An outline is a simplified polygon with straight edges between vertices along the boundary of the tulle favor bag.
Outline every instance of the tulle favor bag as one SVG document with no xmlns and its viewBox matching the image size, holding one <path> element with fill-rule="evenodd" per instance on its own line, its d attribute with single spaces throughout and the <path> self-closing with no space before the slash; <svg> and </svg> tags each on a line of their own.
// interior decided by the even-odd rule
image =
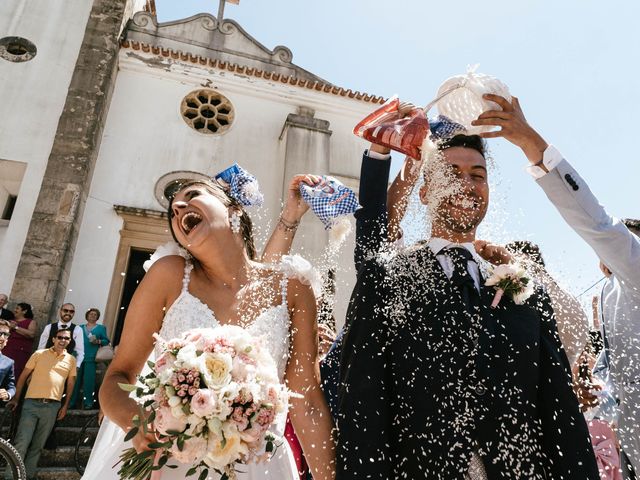
<svg viewBox="0 0 640 480">
<path fill-rule="evenodd" d="M 493 126 L 474 126 L 470 123 L 484 112 L 490 110 L 503 110 L 497 103 L 483 99 L 484 94 L 495 94 L 503 97 L 511 103 L 511 97 L 508 87 L 498 79 L 492 76 L 475 72 L 477 65 L 469 68 L 466 74 L 451 77 L 443 82 L 438 89 L 435 99 L 424 108 L 427 112 L 435 106 L 439 114 L 464 127 L 467 135 L 476 135 L 493 130 Z"/>
</svg>

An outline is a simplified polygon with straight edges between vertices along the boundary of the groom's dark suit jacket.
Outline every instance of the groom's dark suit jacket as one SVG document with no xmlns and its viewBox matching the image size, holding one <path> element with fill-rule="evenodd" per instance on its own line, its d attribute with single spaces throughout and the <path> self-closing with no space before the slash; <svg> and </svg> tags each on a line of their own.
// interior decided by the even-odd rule
<svg viewBox="0 0 640 480">
<path fill-rule="evenodd" d="M 540 289 L 523 305 L 516 305 L 505 296 L 496 309 L 489 308 L 495 291 L 482 287 L 480 312 L 471 316 L 428 245 L 422 245 L 385 260 L 377 258 L 366 261 L 361 268 L 349 307 L 341 361 L 339 395 L 337 479 L 440 479 L 447 480 L 464 479 L 473 450 L 480 454 L 490 480 L 499 479 L 598 480 L 599 476 L 586 425 L 571 387 L 570 369 L 559 339 L 553 314 L 547 294 Z"/>
</svg>

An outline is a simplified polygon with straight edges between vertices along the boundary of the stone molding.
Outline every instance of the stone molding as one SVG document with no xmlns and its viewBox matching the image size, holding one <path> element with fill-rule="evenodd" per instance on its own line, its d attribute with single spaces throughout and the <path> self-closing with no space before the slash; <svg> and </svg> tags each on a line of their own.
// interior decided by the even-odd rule
<svg viewBox="0 0 640 480">
<path fill-rule="evenodd" d="M 285 72 L 296 77 L 328 83 L 323 79 L 292 63 L 293 54 L 290 49 L 284 46 L 276 46 L 272 51 L 260 43 L 233 20 L 225 19 L 221 21 L 209 13 L 200 13 L 187 18 L 173 21 L 158 23 L 156 16 L 148 12 L 137 12 L 129 23 L 126 35 L 127 39 L 166 48 L 171 48 L 198 55 L 256 66 L 264 70 L 275 72 Z"/>
<path fill-rule="evenodd" d="M 152 45 L 132 40 L 123 40 L 121 44 L 122 49 L 142 52 L 178 61 L 222 70 L 237 74 L 250 76 L 315 91 L 375 104 L 381 104 L 387 101 L 384 97 L 348 89 L 320 81 L 303 79 L 292 76 L 275 73 L 226 61 L 205 57 L 191 53 Z"/>
</svg>

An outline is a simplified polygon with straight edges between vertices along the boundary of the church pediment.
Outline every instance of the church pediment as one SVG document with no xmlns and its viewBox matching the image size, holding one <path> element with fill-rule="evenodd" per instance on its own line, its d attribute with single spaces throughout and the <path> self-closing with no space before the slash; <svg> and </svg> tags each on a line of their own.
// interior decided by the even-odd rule
<svg viewBox="0 0 640 480">
<path fill-rule="evenodd" d="M 235 21 L 224 18 L 221 23 L 212 15 L 205 13 L 198 14 L 185 19 L 170 22 L 158 23 L 154 15 L 147 12 L 138 12 L 128 24 L 125 39 L 153 46 L 226 62 L 295 78 L 329 83 L 317 76 L 292 63 L 292 53 L 286 46 L 278 46 L 271 50 L 263 45 L 250 35 Z"/>
</svg>

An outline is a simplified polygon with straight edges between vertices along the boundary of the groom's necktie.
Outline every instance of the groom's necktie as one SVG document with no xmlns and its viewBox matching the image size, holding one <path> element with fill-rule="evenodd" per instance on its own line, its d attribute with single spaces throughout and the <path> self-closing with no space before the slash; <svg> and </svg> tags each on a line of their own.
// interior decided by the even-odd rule
<svg viewBox="0 0 640 480">
<path fill-rule="evenodd" d="M 471 253 L 465 247 L 452 247 L 443 252 L 449 257 L 453 265 L 453 272 L 451 278 L 452 283 L 458 290 L 469 312 L 473 312 L 479 303 L 479 295 L 475 287 L 475 283 L 468 270 L 468 261 L 474 261 Z"/>
</svg>

